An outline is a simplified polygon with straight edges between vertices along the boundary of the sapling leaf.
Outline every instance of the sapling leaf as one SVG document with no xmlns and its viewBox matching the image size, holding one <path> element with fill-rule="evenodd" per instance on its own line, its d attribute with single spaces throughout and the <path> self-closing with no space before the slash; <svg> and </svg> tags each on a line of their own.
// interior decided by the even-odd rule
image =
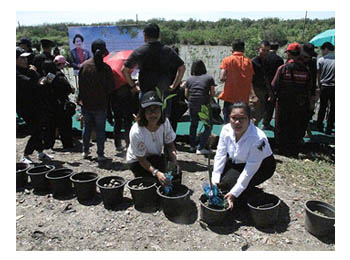
<svg viewBox="0 0 350 260">
<path fill-rule="evenodd" d="M 198 115 L 202 121 L 207 121 L 209 118 L 210 117 L 206 114 L 202 112 L 198 112 Z"/>
<path fill-rule="evenodd" d="M 157 87 L 155 87 L 157 94 L 162 101 L 163 99 L 163 97 L 159 88 Z"/>
<path fill-rule="evenodd" d="M 205 113 L 205 114 L 209 115 L 209 110 L 207 106 L 205 105 L 201 105 L 201 112 Z"/>
<path fill-rule="evenodd" d="M 165 99 L 164 102 L 171 98 L 175 97 L 177 94 L 170 94 L 172 95 L 168 95 Z"/>
</svg>

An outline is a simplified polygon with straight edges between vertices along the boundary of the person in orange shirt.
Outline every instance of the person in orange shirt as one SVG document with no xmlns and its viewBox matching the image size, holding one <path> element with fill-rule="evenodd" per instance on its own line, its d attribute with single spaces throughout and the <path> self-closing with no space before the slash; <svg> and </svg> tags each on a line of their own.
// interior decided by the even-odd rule
<svg viewBox="0 0 350 260">
<path fill-rule="evenodd" d="M 221 69 L 220 76 L 220 81 L 225 82 L 223 90 L 218 97 L 219 99 L 224 100 L 223 114 L 225 123 L 229 123 L 229 109 L 232 104 L 239 101 L 247 103 L 252 102 L 254 103 L 257 102 L 257 98 L 254 92 L 252 85 L 252 80 L 254 73 L 253 66 L 251 60 L 243 55 L 245 45 L 243 41 L 239 39 L 233 41 L 232 46 L 232 55 L 229 56 L 223 59 L 220 68 Z"/>
</svg>

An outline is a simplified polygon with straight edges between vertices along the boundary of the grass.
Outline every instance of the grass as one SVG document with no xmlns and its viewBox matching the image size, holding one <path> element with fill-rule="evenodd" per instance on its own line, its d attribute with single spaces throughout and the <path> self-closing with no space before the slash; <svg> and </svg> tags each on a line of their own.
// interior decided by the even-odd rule
<svg viewBox="0 0 350 260">
<path fill-rule="evenodd" d="M 285 181 L 289 185 L 296 187 L 301 191 L 307 193 L 310 197 L 305 199 L 310 199 L 323 201 L 334 205 L 335 201 L 335 172 L 334 149 L 329 147 L 325 147 L 312 152 L 308 151 L 304 153 L 297 159 L 288 158 L 283 156 L 276 156 L 277 161 L 278 161 L 276 170 Z"/>
</svg>

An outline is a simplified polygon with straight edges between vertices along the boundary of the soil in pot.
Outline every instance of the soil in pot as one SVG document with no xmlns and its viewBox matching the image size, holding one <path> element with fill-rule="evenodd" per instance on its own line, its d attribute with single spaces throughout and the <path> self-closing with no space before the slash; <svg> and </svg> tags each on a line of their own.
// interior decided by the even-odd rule
<svg viewBox="0 0 350 260">
<path fill-rule="evenodd" d="M 327 235 L 334 232 L 335 216 L 335 208 L 331 205 L 327 203 L 319 201 L 307 201 L 304 206 L 305 214 L 305 229 L 310 233 L 318 237 Z"/>
<path fill-rule="evenodd" d="M 110 209 L 114 208 L 119 204 L 121 203 L 123 199 L 123 195 L 124 187 L 126 183 L 124 179 L 124 178 L 117 176 L 108 176 L 98 179 L 96 183 L 98 188 L 99 188 L 104 206 L 106 209 Z"/>
<path fill-rule="evenodd" d="M 91 200 L 95 197 L 96 193 L 96 180 L 98 179 L 98 175 L 96 173 L 90 172 L 82 172 L 74 174 L 70 177 L 71 182 L 72 181 L 75 193 L 79 202 L 86 202 Z"/>
<path fill-rule="evenodd" d="M 128 182 L 127 185 L 131 193 L 133 199 L 134 205 L 136 209 L 153 208 L 158 206 L 158 201 L 159 201 L 156 190 L 156 182 L 154 179 L 150 178 L 142 177 L 138 177 Z"/>
<path fill-rule="evenodd" d="M 31 166 L 29 164 L 23 163 L 19 162 L 21 163 L 16 163 L 16 190 L 23 190 L 24 188 L 28 183 L 28 176 L 26 172 Z"/>
<path fill-rule="evenodd" d="M 200 219 L 204 222 L 208 224 L 213 226 L 220 225 L 226 219 L 228 211 L 229 211 L 228 205 L 226 202 L 223 206 L 209 205 L 209 201 L 208 197 L 204 194 L 202 194 L 199 200 L 200 200 Z"/>
<path fill-rule="evenodd" d="M 169 217 L 173 217 L 179 215 L 181 215 L 186 209 L 186 207 L 189 197 L 190 190 L 184 185 L 180 184 L 174 184 L 171 191 L 169 193 L 165 194 L 164 189 L 165 188 L 161 186 L 157 188 L 157 193 L 160 197 L 162 208 L 165 215 Z"/>
<path fill-rule="evenodd" d="M 227 201 L 225 199 L 225 202 L 223 206 L 219 205 L 211 205 L 209 204 L 209 200 L 208 200 L 203 204 L 207 207 L 211 209 L 219 210 L 223 210 L 228 209 L 229 205 Z"/>
<path fill-rule="evenodd" d="M 73 173 L 72 169 L 65 168 L 61 168 L 59 169 L 55 169 L 51 171 L 46 174 L 46 178 L 48 179 L 51 189 L 53 193 L 53 197 L 58 198 L 63 198 L 68 196 L 72 194 L 73 190 L 72 187 L 72 183 L 70 179 L 70 177 Z"/>
<path fill-rule="evenodd" d="M 41 165 L 29 169 L 27 170 L 27 174 L 30 178 L 35 193 L 45 193 L 50 191 L 50 186 L 48 181 L 45 176 L 45 175 L 56 168 L 52 165 Z"/>
</svg>

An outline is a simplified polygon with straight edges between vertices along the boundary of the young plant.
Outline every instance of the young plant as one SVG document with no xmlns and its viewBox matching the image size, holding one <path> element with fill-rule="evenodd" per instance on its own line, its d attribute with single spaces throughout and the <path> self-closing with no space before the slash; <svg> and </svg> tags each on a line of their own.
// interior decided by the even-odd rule
<svg viewBox="0 0 350 260">
<path fill-rule="evenodd" d="M 157 86 L 156 89 L 155 87 L 158 96 L 162 101 L 162 113 L 163 115 L 167 105 L 167 100 L 174 97 L 175 95 L 176 97 L 176 94 L 172 94 L 168 95 L 165 99 L 164 96 L 164 91 L 163 94 Z M 167 151 L 166 150 L 164 145 L 164 154 L 166 158 L 168 155 Z M 164 128 L 163 135 L 163 140 L 165 140 L 165 130 Z M 167 161 L 167 158 L 164 159 Z"/>
<path fill-rule="evenodd" d="M 164 92 L 162 93 L 158 87 L 156 87 L 156 91 L 158 96 L 159 96 L 162 101 L 162 111 L 163 113 L 166 108 L 167 104 L 167 100 L 172 98 L 176 96 L 178 94 L 171 94 L 166 97 L 165 99 L 164 96 Z"/>
<path fill-rule="evenodd" d="M 212 112 L 210 103 L 207 105 L 203 105 L 201 106 L 201 110 L 202 111 L 198 112 L 198 115 L 203 124 L 209 127 L 210 131 L 210 135 L 212 131 Z M 208 167 L 209 179 L 210 187 L 212 187 L 211 178 L 212 173 L 211 162 L 211 147 L 209 147 L 208 163 Z"/>
</svg>

